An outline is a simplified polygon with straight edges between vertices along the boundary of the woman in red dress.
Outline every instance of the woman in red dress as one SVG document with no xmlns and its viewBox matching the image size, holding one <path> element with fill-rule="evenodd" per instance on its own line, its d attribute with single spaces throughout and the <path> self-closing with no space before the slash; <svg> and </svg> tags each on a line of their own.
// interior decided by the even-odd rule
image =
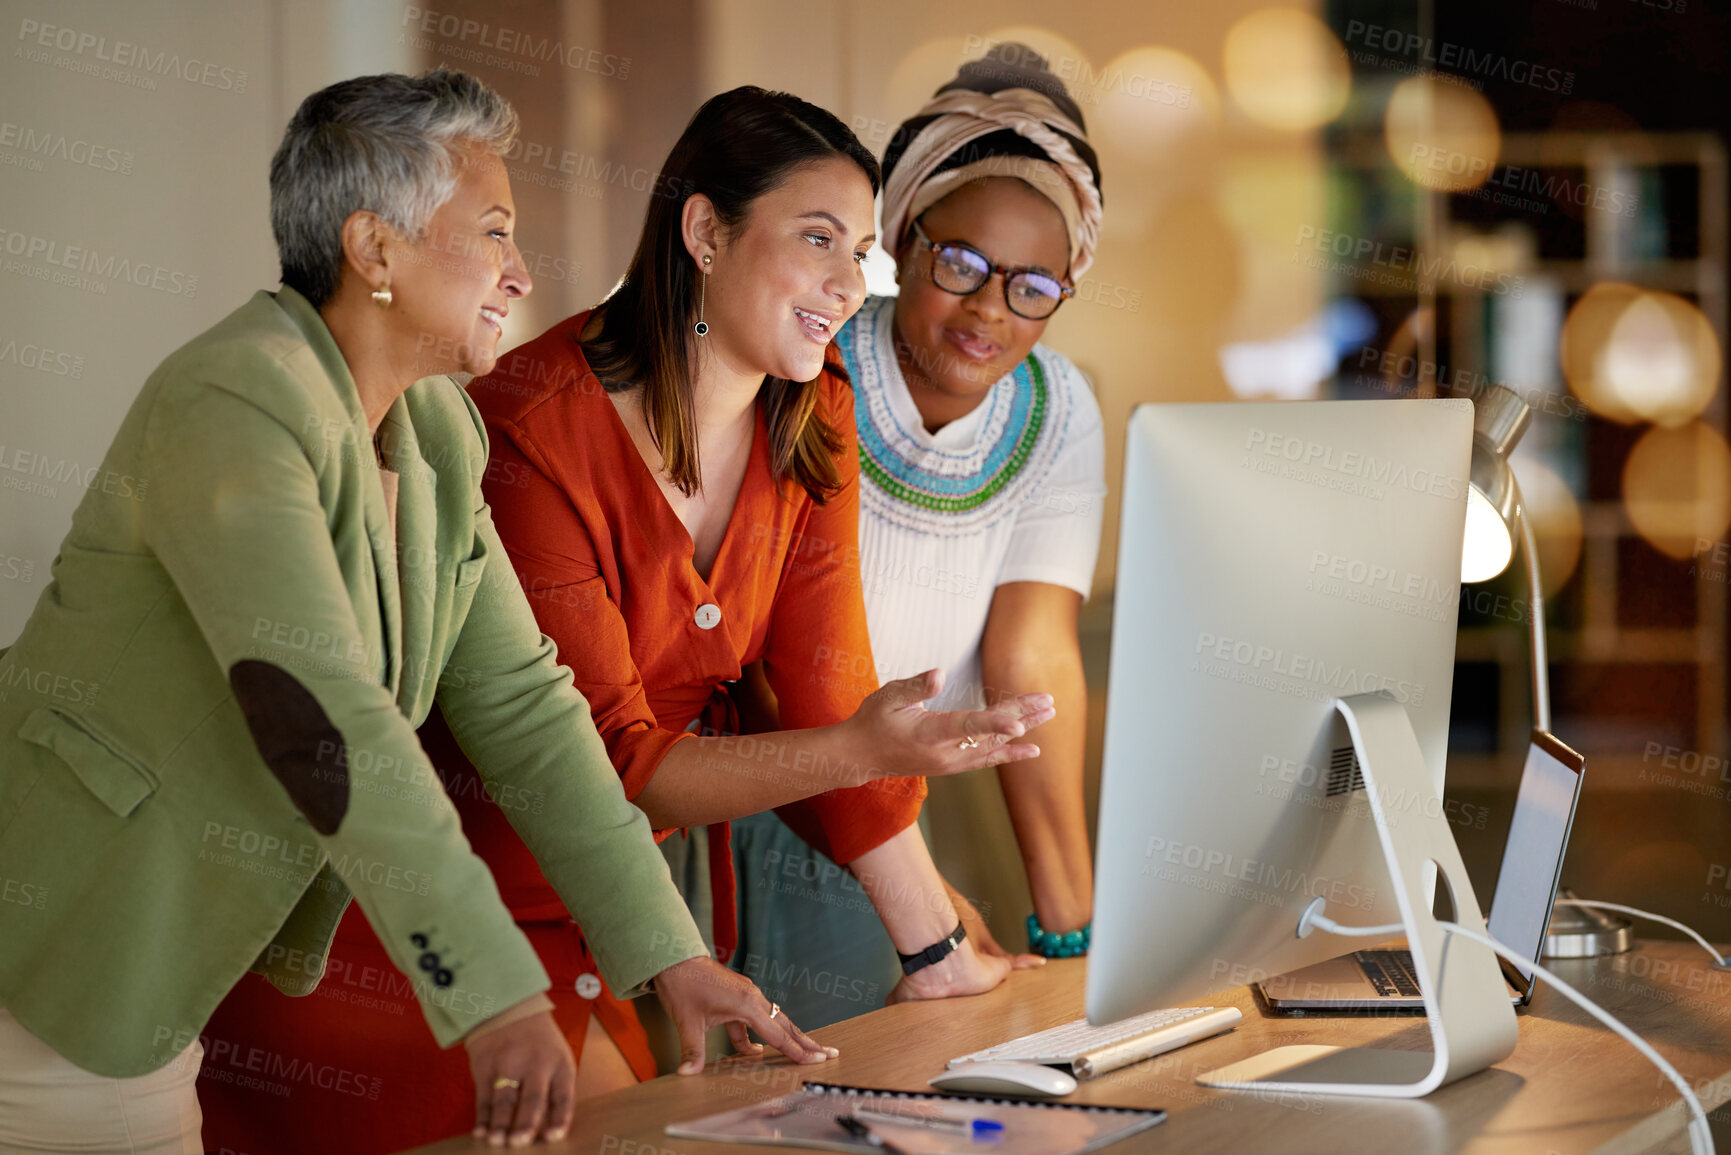
<svg viewBox="0 0 1731 1155">
<path fill-rule="evenodd" d="M 744 87 L 711 99 L 694 117 L 665 163 L 632 264 L 613 296 L 508 355 L 469 391 L 486 421 L 493 455 L 484 487 L 499 532 L 542 627 L 574 674 L 625 787 L 660 836 L 706 826 L 717 954 L 725 959 L 734 944 L 734 885 L 726 822 L 774 807 L 810 843 L 852 872 L 876 908 L 908 972 L 889 996 L 897 1000 L 980 993 L 1032 958 L 1004 954 L 950 896 L 914 823 L 925 792 L 923 778 L 1038 756 L 1038 747 L 1015 740 L 1053 715 L 1049 695 L 1031 694 L 978 713 L 930 713 L 920 705 L 941 689 L 935 671 L 877 689 L 858 570 L 858 464 L 850 389 L 829 341 L 864 300 L 863 256 L 870 244 L 878 164 L 837 118 L 795 97 Z M 277 1015 L 268 992 L 244 986 L 224 1009 L 227 1025 L 265 1052 L 312 1053 L 362 1091 L 276 1112 L 269 1092 L 234 1092 L 238 1108 L 205 1134 L 250 1155 L 316 1149 L 340 1133 L 342 1151 L 384 1150 L 364 1141 L 368 1116 L 389 1115 L 396 1145 L 466 1127 L 466 1077 L 378 983 L 380 949 L 363 919 L 348 918 L 332 951 L 329 1014 Z M 554 1015 L 578 1056 L 579 1095 L 610 1089 L 656 1073 L 635 1011 L 604 988 L 588 944 L 559 901 L 509 820 L 537 805 L 532 797 L 490 797 L 437 716 L 421 732 L 473 843 L 553 978 Z M 742 738 L 728 685 L 760 660 L 787 730 Z M 682 1025 L 682 1074 L 702 1068 L 702 1031 Z M 734 1024 L 735 1046 L 757 1049 Z"/>
</svg>

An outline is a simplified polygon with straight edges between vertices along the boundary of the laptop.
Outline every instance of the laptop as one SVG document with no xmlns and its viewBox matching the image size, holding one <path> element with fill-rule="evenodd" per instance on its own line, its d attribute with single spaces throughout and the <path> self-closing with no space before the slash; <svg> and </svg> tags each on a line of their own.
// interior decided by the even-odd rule
<svg viewBox="0 0 1731 1155">
<path fill-rule="evenodd" d="M 1584 758 L 1550 734 L 1536 731 L 1528 753 L 1487 923 L 1491 938 L 1535 961 L 1542 951 L 1579 795 Z M 1423 1011 L 1423 1002 L 1407 949 L 1377 949 L 1360 951 L 1255 983 L 1255 988 L 1271 1010 L 1290 1014 Z M 1498 957 L 1512 1004 L 1523 1007 L 1531 1001 L 1536 975 Z"/>
</svg>

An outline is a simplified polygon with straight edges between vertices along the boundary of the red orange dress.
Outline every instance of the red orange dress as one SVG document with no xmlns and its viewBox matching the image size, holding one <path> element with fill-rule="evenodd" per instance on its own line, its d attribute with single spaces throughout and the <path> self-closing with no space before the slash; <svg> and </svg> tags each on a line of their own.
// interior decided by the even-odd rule
<svg viewBox="0 0 1731 1155">
<path fill-rule="evenodd" d="M 576 342 L 589 314 L 583 312 L 502 358 L 494 373 L 469 387 L 489 431 L 491 459 L 484 487 L 497 527 L 539 621 L 586 698 L 629 798 L 641 793 L 674 742 L 737 728 L 726 685 L 761 658 L 787 729 L 829 725 L 849 717 L 876 686 L 858 567 L 858 459 L 851 390 L 833 358 L 823 377 L 818 410 L 845 443 L 836 460 L 844 488 L 821 506 L 790 481 L 778 487 L 771 476 L 767 426 L 759 409 L 748 468 L 708 579 L 694 569 L 692 539 L 667 502 Z M 325 979 L 314 996 L 290 1001 L 253 975 L 236 987 L 211 1022 L 206 1043 L 228 1041 L 229 1069 L 208 1061 L 199 1085 L 207 1147 L 261 1155 L 327 1150 L 358 1154 L 397 1150 L 467 1130 L 473 1123 L 473 1090 L 464 1049 L 438 1050 L 410 992 L 353 906 L 338 931 Z M 465 832 L 551 974 L 555 1018 L 580 1056 L 589 1015 L 596 1014 L 641 1079 L 655 1074 L 646 1039 L 630 1005 L 612 998 L 568 913 L 508 821 L 511 810 L 536 804 L 533 798 L 489 798 L 435 711 L 420 735 L 462 817 Z M 924 794 L 923 779 L 895 779 L 824 793 L 777 810 L 791 826 L 833 860 L 845 864 L 914 823 Z M 725 823 L 709 829 L 717 953 L 735 942 L 732 862 Z"/>
</svg>

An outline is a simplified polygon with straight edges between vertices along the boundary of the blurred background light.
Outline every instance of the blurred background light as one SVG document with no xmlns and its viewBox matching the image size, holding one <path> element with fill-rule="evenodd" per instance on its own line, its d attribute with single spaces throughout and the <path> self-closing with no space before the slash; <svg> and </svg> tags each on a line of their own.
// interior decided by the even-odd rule
<svg viewBox="0 0 1731 1155">
<path fill-rule="evenodd" d="M 1626 424 L 1636 423 L 1641 418 L 1603 378 L 1604 351 L 1618 320 L 1626 309 L 1641 295 L 1641 289 L 1627 283 L 1606 281 L 1594 285 L 1576 301 L 1565 319 L 1559 345 L 1560 366 L 1571 391 L 1597 416 Z"/>
<path fill-rule="evenodd" d="M 1487 279 L 1495 281 L 1497 274 L 1521 275 L 1531 269 L 1536 259 L 1536 241 L 1531 230 L 1518 223 L 1504 223 L 1494 231 L 1482 232 L 1463 229 L 1454 238 L 1451 255 L 1460 277 L 1469 284 L 1481 283 Z"/>
<path fill-rule="evenodd" d="M 946 36 L 923 41 L 905 53 L 884 80 L 882 107 L 899 111 L 899 116 L 909 116 L 929 100 L 937 88 L 953 79 L 960 64 L 969 58 L 970 40 L 961 36 Z M 872 138 L 877 135 L 869 131 L 860 135 L 867 148 L 880 158 L 889 140 Z M 982 46 L 970 55 L 977 58 L 985 52 Z M 897 122 L 886 122 L 886 132 L 893 130 Z"/>
<path fill-rule="evenodd" d="M 1275 129 L 1298 132 L 1313 130 L 1335 119 L 1346 106 L 1351 89 L 1350 72 L 1343 47 L 1332 31 L 1310 12 L 1292 8 L 1268 8 L 1239 19 L 1227 33 L 1224 48 L 1224 71 L 1226 86 L 1234 104 L 1252 120 Z"/>
<path fill-rule="evenodd" d="M 1671 293 L 1642 292 L 1620 312 L 1599 354 L 1599 379 L 1619 403 L 1641 418 L 1667 427 L 1685 424 L 1700 415 L 1716 393 L 1722 361 L 1718 339 L 1707 319 L 1695 305 Z"/>
<path fill-rule="evenodd" d="M 1288 333 L 1270 340 L 1229 342 L 1219 350 L 1222 372 L 1235 395 L 1247 399 L 1305 400 L 1319 397 L 1322 384 L 1335 374 L 1342 356 L 1365 345 L 1376 333 L 1376 317 L 1364 303 L 1354 298 L 1341 298 L 1327 303 L 1322 313 Z"/>
<path fill-rule="evenodd" d="M 1529 455 L 1517 452 L 1510 459 L 1520 487 L 1524 512 L 1534 531 L 1540 564 L 1543 593 L 1549 598 L 1569 582 L 1580 562 L 1583 537 L 1583 514 L 1578 500 L 1568 485 L 1557 472 Z"/>
<path fill-rule="evenodd" d="M 1221 101 L 1214 83 L 1205 68 L 1189 55 L 1169 47 L 1146 45 L 1130 49 L 1106 63 L 1100 73 L 1105 82 L 1098 87 L 1098 143 L 1113 151 L 1113 159 L 1147 169 L 1170 161 L 1172 154 L 1218 127 Z M 1092 110 L 1084 107 L 1084 115 L 1093 116 Z"/>
<path fill-rule="evenodd" d="M 1731 449 L 1721 434 L 1698 420 L 1680 428 L 1655 427 L 1640 436 L 1624 464 L 1622 484 L 1625 509 L 1636 530 L 1659 552 L 1679 560 L 1695 555 L 1699 541 L 1718 541 L 1731 523 Z"/>
<path fill-rule="evenodd" d="M 1500 152 L 1501 136 L 1497 115 L 1483 95 L 1459 82 L 1447 82 L 1430 73 L 1403 80 L 1391 93 L 1384 120 L 1384 139 L 1390 156 L 1397 168 L 1418 186 L 1439 191 L 1459 192 L 1476 188 L 1491 177 Z"/>
</svg>

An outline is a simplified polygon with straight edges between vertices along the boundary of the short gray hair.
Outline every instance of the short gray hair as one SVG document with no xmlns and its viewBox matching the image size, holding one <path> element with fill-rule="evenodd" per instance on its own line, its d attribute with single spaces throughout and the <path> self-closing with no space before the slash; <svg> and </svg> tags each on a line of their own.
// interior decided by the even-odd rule
<svg viewBox="0 0 1731 1155">
<path fill-rule="evenodd" d="M 391 73 L 360 77 L 333 84 L 306 97 L 290 121 L 270 168 L 270 214 L 284 282 L 319 308 L 337 291 L 343 262 L 341 229 L 352 212 L 369 210 L 409 237 L 423 234 L 434 212 L 455 193 L 457 151 L 480 144 L 501 157 L 513 145 L 519 118 L 510 103 L 470 74 L 439 68 L 417 77 Z"/>
</svg>

